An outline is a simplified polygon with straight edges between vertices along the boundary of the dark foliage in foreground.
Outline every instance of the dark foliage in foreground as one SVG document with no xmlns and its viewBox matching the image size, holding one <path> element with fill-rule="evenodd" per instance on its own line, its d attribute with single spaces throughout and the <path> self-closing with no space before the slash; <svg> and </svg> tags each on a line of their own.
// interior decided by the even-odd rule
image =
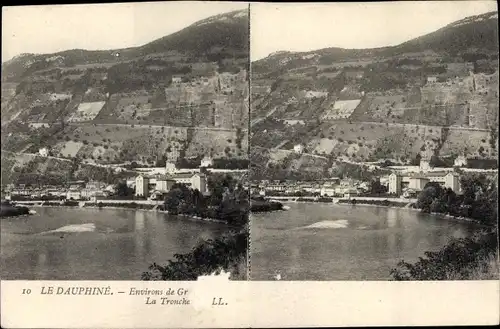
<svg viewBox="0 0 500 329">
<path fill-rule="evenodd" d="M 29 209 L 26 207 L 17 207 L 6 203 L 2 203 L 0 207 L 0 217 L 11 217 L 15 216 L 26 215 L 29 213 Z"/>
<path fill-rule="evenodd" d="M 498 255 L 497 244 L 497 235 L 494 231 L 470 238 L 452 239 L 449 244 L 444 247 L 440 250 L 435 252 L 426 252 L 424 257 L 420 257 L 418 261 L 413 264 L 403 261 L 399 262 L 395 269 L 391 270 L 391 274 L 394 279 L 398 281 L 415 280 L 463 280 L 478 279 L 482 278 L 487 279 L 498 279 L 498 264 L 496 264 Z"/>
<path fill-rule="evenodd" d="M 248 240 L 248 232 L 245 230 L 237 233 L 233 233 L 216 238 L 207 240 L 194 247 L 191 252 L 184 254 L 176 254 L 173 260 L 169 260 L 167 265 L 163 266 L 155 263 L 150 266 L 148 271 L 143 273 L 141 279 L 144 280 L 172 280 L 183 281 L 196 280 L 198 276 L 219 273 L 223 270 L 231 272 L 231 279 L 245 278 L 245 271 Z"/>
<path fill-rule="evenodd" d="M 496 181 L 488 180 L 484 175 L 463 177 L 461 181 L 463 195 L 457 195 L 449 189 L 444 189 L 435 183 L 428 183 L 424 189 L 419 195 L 416 206 L 424 212 L 434 212 L 470 218 L 483 225 L 487 228 L 480 231 L 471 238 L 452 239 L 448 244 L 440 250 L 435 252 L 426 252 L 424 257 L 420 257 L 418 261 L 413 264 L 403 261 L 399 262 L 396 268 L 391 271 L 392 277 L 396 280 L 459 280 L 482 279 L 498 279 L 498 197 Z"/>
<path fill-rule="evenodd" d="M 246 262 L 248 243 L 248 232 L 247 228 L 249 207 L 248 194 L 237 180 L 228 175 L 217 176 L 213 174 L 208 181 L 211 192 L 211 196 L 204 196 L 197 190 L 192 190 L 181 184 L 175 184 L 165 197 L 164 208 L 172 214 L 182 214 L 220 220 L 229 224 L 232 230 L 219 237 L 200 242 L 188 253 L 174 255 L 174 260 L 169 260 L 166 265 L 152 264 L 147 272 L 142 273 L 141 280 L 196 280 L 198 276 L 219 273 L 223 270 L 231 273 L 231 279 L 246 279 Z"/>
<path fill-rule="evenodd" d="M 251 200 L 251 212 L 265 212 L 270 211 L 281 210 L 284 208 L 283 207 L 282 203 L 277 202 L 267 201 L 262 198 L 255 198 Z"/>
</svg>

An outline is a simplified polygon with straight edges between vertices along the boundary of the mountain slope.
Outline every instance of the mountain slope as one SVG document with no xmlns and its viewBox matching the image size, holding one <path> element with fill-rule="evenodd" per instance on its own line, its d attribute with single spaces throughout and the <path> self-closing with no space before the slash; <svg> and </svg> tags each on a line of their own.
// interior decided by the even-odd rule
<svg viewBox="0 0 500 329">
<path fill-rule="evenodd" d="M 76 49 L 50 54 L 24 54 L 2 64 L 2 149 L 18 154 L 37 153 L 40 148 L 48 148 L 52 156 L 100 165 L 135 163 L 139 165 L 164 165 L 166 159 L 172 162 L 189 158 L 200 158 L 209 154 L 216 158 L 243 160 L 248 158 L 246 151 L 248 112 L 248 31 L 248 10 L 217 15 L 193 24 L 177 32 L 139 47 L 113 50 L 92 51 Z"/>
<path fill-rule="evenodd" d="M 34 72 L 55 67 L 67 67 L 95 63 L 117 63 L 157 53 L 170 52 L 177 52 L 196 57 L 209 55 L 215 53 L 221 58 L 230 58 L 235 56 L 248 57 L 248 42 L 249 38 L 248 27 L 248 10 L 241 10 L 218 15 L 195 23 L 177 32 L 153 41 L 142 46 L 122 49 L 102 50 L 91 50 L 75 49 L 49 54 L 21 54 L 2 64 L 2 81 L 16 81 Z"/>
<path fill-rule="evenodd" d="M 286 58 L 299 58 L 317 56 L 315 59 L 319 61 L 337 61 L 367 57 L 374 57 L 378 56 L 385 57 L 400 55 L 404 53 L 415 53 L 425 51 L 431 51 L 455 55 L 459 52 L 466 52 L 470 49 L 476 51 L 481 50 L 489 53 L 494 52 L 498 52 L 498 12 L 491 12 L 480 15 L 472 16 L 452 23 L 434 32 L 408 41 L 397 46 L 363 49 L 349 49 L 332 47 L 305 52 L 299 52 L 279 51 L 255 62 L 257 71 L 261 66 L 271 64 Z M 314 62 L 311 60 L 302 62 Z"/>
<path fill-rule="evenodd" d="M 457 21 L 434 32 L 393 47 L 370 49 L 354 49 L 328 48 L 306 52 L 281 51 L 252 63 L 251 146 L 257 152 L 251 155 L 251 162 L 256 165 L 255 172 L 268 174 L 276 179 L 313 171 L 321 173 L 337 173 L 338 161 L 357 163 L 368 161 L 389 160 L 402 164 L 416 164 L 421 157 L 437 156 L 454 158 L 459 155 L 487 160 L 498 156 L 496 137 L 498 133 L 498 17 L 496 11 Z M 292 151 L 295 144 L 302 144 L 308 154 L 298 156 Z M 263 153 L 259 147 L 268 151 Z"/>
<path fill-rule="evenodd" d="M 464 19 L 450 24 L 434 32 L 409 41 L 394 48 L 402 52 L 417 52 L 427 50 L 431 50 L 439 52 L 446 52 L 453 55 L 464 51 L 472 50 L 498 51 L 498 12 L 491 12 L 480 15 L 468 17 Z"/>
</svg>

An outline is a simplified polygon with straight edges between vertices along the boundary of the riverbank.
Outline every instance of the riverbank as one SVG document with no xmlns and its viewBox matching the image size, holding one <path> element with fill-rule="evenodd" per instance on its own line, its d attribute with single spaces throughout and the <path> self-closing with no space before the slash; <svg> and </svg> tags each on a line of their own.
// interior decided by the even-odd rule
<svg viewBox="0 0 500 329">
<path fill-rule="evenodd" d="M 376 200 L 360 200 L 358 199 L 355 198 L 351 199 L 342 199 L 338 200 L 337 204 L 362 205 L 366 205 L 381 206 L 395 208 L 410 208 L 417 209 L 415 208 L 414 207 L 414 203 L 405 201 L 402 202 L 390 201 L 386 199 Z"/>
<path fill-rule="evenodd" d="M 19 207 L 8 204 L 5 204 L 3 202 L 0 208 L 0 218 L 14 217 L 27 215 L 31 214 L 29 208 L 22 206 Z"/>
<path fill-rule="evenodd" d="M 87 203 L 82 207 L 79 206 L 78 201 L 70 204 L 62 204 L 46 202 L 42 204 L 33 203 L 32 206 L 35 207 L 39 207 L 56 208 L 65 207 L 83 209 L 100 209 L 107 208 L 105 209 L 126 210 L 132 210 L 141 211 L 154 212 L 173 215 L 186 218 L 191 220 L 224 224 L 224 225 L 233 226 L 225 221 L 217 219 L 211 218 L 206 218 L 194 215 L 182 214 L 171 214 L 166 210 L 159 209 L 155 209 L 156 205 L 150 205 L 129 203 L 119 204 L 115 203 L 111 204 Z"/>
<path fill-rule="evenodd" d="M 253 199 L 251 200 L 250 211 L 253 213 L 267 212 L 285 210 L 282 203 L 281 202 L 271 201 L 260 199 Z"/>
<path fill-rule="evenodd" d="M 422 212 L 422 209 L 416 208 L 415 203 L 409 202 L 398 202 L 386 200 L 363 200 L 351 199 L 349 200 L 339 200 L 337 204 L 348 205 L 357 205 L 379 207 L 384 207 L 396 209 L 405 209 L 415 211 Z M 430 212 L 431 215 L 439 216 L 444 218 L 454 220 L 458 222 L 462 222 L 476 224 L 485 227 L 489 227 L 475 219 L 459 216 L 455 216 L 448 214 L 434 212 Z"/>
</svg>

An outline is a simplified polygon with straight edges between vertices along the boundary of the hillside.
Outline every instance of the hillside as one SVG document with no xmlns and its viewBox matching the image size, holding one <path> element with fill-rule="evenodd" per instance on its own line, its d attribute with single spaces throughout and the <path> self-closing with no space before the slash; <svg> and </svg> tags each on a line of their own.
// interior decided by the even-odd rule
<svg viewBox="0 0 500 329">
<path fill-rule="evenodd" d="M 477 158 L 496 158 L 498 154 L 497 138 L 498 134 L 498 19 L 496 11 L 455 22 L 436 31 L 396 46 L 373 49 L 353 49 L 331 48 L 299 53 L 280 51 L 252 64 L 251 145 L 268 149 L 270 153 L 293 149 L 296 144 L 303 144 L 307 153 L 331 159 L 327 166 L 335 166 L 337 160 L 352 162 L 375 161 L 387 159 L 403 164 L 415 163 L 422 156 L 454 157 L 461 155 Z M 278 167 L 270 159 L 258 161 L 258 172 Z M 304 169 L 300 167 L 293 169 L 283 159 L 277 165 L 290 174 Z M 252 159 L 260 159 L 260 155 L 251 154 Z M 320 171 L 326 170 L 323 164 Z"/>
<path fill-rule="evenodd" d="M 244 10 L 217 15 L 195 23 L 177 32 L 139 47 L 98 51 L 76 49 L 50 54 L 22 54 L 2 64 L 2 150 L 20 153 L 37 153 L 40 148 L 47 147 L 53 156 L 100 164 L 125 163 L 133 161 L 145 165 L 153 165 L 160 159 L 172 161 L 211 154 L 215 157 L 231 159 L 246 159 L 248 111 L 248 39 L 248 12 Z"/>
</svg>

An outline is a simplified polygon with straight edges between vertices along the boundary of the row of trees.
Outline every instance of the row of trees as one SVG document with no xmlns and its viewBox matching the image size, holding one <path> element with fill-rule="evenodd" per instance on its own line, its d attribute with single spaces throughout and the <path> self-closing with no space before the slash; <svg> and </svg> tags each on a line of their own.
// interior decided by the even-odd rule
<svg viewBox="0 0 500 329">
<path fill-rule="evenodd" d="M 211 192 L 210 196 L 206 196 L 196 189 L 191 189 L 183 184 L 175 184 L 165 196 L 164 204 L 165 210 L 173 214 L 182 214 L 193 215 L 205 218 L 212 218 L 224 221 L 230 224 L 238 227 L 242 227 L 247 223 L 249 206 L 248 198 L 248 194 L 236 180 L 228 174 L 223 176 L 211 176 L 208 181 L 208 185 Z"/>
<path fill-rule="evenodd" d="M 498 195 L 496 182 L 483 175 L 470 175 L 461 178 L 461 184 L 463 191 L 463 195 L 457 195 L 454 191 L 449 188 L 444 188 L 435 182 L 428 183 L 418 197 L 416 206 L 424 212 L 434 212 L 475 219 L 479 222 L 486 225 L 497 225 L 497 219 L 498 209 L 497 205 Z"/>
<path fill-rule="evenodd" d="M 437 251 L 427 252 L 414 263 L 402 261 L 391 272 L 392 278 L 399 281 L 416 280 L 461 280 L 498 279 L 498 237 L 497 228 L 498 224 L 497 189 L 496 181 L 491 180 L 483 175 L 475 175 L 462 178 L 461 182 L 463 190 L 463 195 L 457 195 L 450 189 L 445 189 L 434 183 L 428 183 L 418 197 L 417 207 L 426 212 L 444 213 L 456 216 L 462 216 L 474 219 L 481 223 L 487 225 L 477 230 L 473 237 L 463 238 L 454 238 L 444 247 Z"/>
<path fill-rule="evenodd" d="M 211 192 L 211 196 L 205 196 L 197 190 L 192 190 L 181 184 L 175 184 L 165 197 L 165 209 L 174 214 L 180 213 L 223 220 L 232 225 L 232 229 L 222 236 L 204 241 L 195 246 L 189 253 L 174 255 L 174 260 L 169 260 L 165 266 L 154 263 L 141 276 L 141 280 L 196 280 L 199 276 L 208 274 L 219 273 L 223 270 L 231 272 L 231 279 L 246 279 L 246 259 L 248 247 L 249 235 L 247 227 L 249 205 L 247 192 L 243 189 L 240 183 L 229 175 L 213 175 L 209 177 L 208 185 Z"/>
</svg>

